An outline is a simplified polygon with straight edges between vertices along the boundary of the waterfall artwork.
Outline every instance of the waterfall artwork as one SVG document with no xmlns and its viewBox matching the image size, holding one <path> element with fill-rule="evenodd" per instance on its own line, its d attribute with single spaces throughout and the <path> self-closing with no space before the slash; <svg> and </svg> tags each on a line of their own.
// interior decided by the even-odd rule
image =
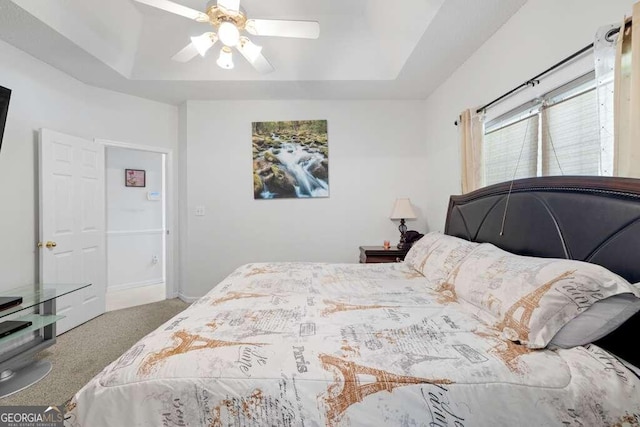
<svg viewBox="0 0 640 427">
<path fill-rule="evenodd" d="M 326 120 L 310 120 L 302 121 L 252 122 L 254 199 L 291 198 L 316 198 L 329 196 L 329 185 L 328 136 Z"/>
</svg>

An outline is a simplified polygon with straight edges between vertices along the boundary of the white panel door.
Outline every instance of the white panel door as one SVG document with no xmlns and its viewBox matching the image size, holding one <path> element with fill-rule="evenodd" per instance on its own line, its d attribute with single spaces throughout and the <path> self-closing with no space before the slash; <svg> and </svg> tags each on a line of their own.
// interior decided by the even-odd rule
<svg viewBox="0 0 640 427">
<path fill-rule="evenodd" d="M 57 323 L 57 334 L 63 333 L 103 313 L 105 308 L 106 276 L 104 170 L 104 145 L 42 128 L 40 132 L 39 160 L 40 166 L 40 212 L 40 243 L 51 242 L 49 247 L 43 246 L 40 250 L 40 282 L 47 286 L 61 284 L 92 283 L 89 287 L 57 299 L 57 314 L 66 317 Z"/>
</svg>

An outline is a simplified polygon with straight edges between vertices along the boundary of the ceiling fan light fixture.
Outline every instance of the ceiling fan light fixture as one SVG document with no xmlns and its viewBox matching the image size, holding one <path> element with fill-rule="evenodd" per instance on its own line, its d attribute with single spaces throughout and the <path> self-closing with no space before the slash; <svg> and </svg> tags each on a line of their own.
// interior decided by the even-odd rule
<svg viewBox="0 0 640 427">
<path fill-rule="evenodd" d="M 199 36 L 191 37 L 192 44 L 193 44 L 200 55 L 204 57 L 207 51 L 212 47 L 216 40 L 214 34 L 209 32 L 210 33 L 205 33 Z"/>
<path fill-rule="evenodd" d="M 240 37 L 240 45 L 242 48 L 242 52 L 246 59 L 252 63 L 260 56 L 262 50 L 262 46 L 258 46 L 252 42 L 246 37 Z"/>
<path fill-rule="evenodd" d="M 210 32 L 191 38 L 191 42 L 171 58 L 175 62 L 186 63 L 199 55 L 204 56 L 219 39 L 223 46 L 216 62 L 221 68 L 230 69 L 234 68 L 232 49 L 236 49 L 252 66 L 258 72 L 264 74 L 272 72 L 274 68 L 262 52 L 262 47 L 254 44 L 246 37 L 241 34 L 245 32 L 255 36 L 268 36 L 307 39 L 318 39 L 320 32 L 320 24 L 316 21 L 260 19 L 249 19 L 244 9 L 240 7 L 241 0 L 199 0 L 203 2 L 208 1 L 205 13 L 169 0 L 132 0 L 137 2 L 200 22 L 207 23 L 214 28 L 214 32 Z"/>
<path fill-rule="evenodd" d="M 218 66 L 224 69 L 233 69 L 234 67 L 232 52 L 230 48 L 226 46 L 221 48 L 219 57 L 216 62 Z"/>
<path fill-rule="evenodd" d="M 240 34 L 239 30 L 236 25 L 231 22 L 224 22 L 220 24 L 218 31 L 218 36 L 221 42 L 226 46 L 232 47 L 237 45 L 240 38 Z"/>
</svg>

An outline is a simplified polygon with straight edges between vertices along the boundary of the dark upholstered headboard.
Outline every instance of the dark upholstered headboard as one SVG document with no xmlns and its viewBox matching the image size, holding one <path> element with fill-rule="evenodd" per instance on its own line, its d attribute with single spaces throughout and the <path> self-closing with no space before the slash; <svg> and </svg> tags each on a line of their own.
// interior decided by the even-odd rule
<svg viewBox="0 0 640 427">
<path fill-rule="evenodd" d="M 640 282 L 640 180 L 624 178 L 596 177 L 541 177 L 514 181 L 509 197 L 510 182 L 487 187 L 465 195 L 451 196 L 444 233 L 472 241 L 493 244 L 512 253 L 531 256 L 561 258 L 579 260 L 601 265 L 634 283 Z M 635 342 L 640 336 L 640 312 L 617 330 L 595 344 L 602 347 L 640 367 L 640 353 L 633 351 Z"/>
</svg>

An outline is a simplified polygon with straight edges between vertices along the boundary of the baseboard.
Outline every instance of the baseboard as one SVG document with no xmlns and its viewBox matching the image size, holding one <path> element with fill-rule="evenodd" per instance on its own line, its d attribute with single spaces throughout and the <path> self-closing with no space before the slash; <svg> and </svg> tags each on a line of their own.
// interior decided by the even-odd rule
<svg viewBox="0 0 640 427">
<path fill-rule="evenodd" d="M 187 303 L 192 303 L 196 301 L 202 297 L 195 297 L 187 296 L 181 293 L 178 293 L 177 297 L 181 300 Z"/>
<path fill-rule="evenodd" d="M 120 290 L 108 290 L 106 294 L 106 312 L 111 311 L 161 301 L 166 299 L 166 284 L 162 281 L 161 283 L 128 289 Z"/>
<path fill-rule="evenodd" d="M 133 282 L 115 285 L 111 285 L 107 287 L 107 293 L 112 292 L 116 292 L 134 289 L 135 288 L 145 287 L 154 285 L 165 284 L 164 280 L 161 278 L 154 278 L 156 279 L 145 280 L 147 281 Z"/>
</svg>

